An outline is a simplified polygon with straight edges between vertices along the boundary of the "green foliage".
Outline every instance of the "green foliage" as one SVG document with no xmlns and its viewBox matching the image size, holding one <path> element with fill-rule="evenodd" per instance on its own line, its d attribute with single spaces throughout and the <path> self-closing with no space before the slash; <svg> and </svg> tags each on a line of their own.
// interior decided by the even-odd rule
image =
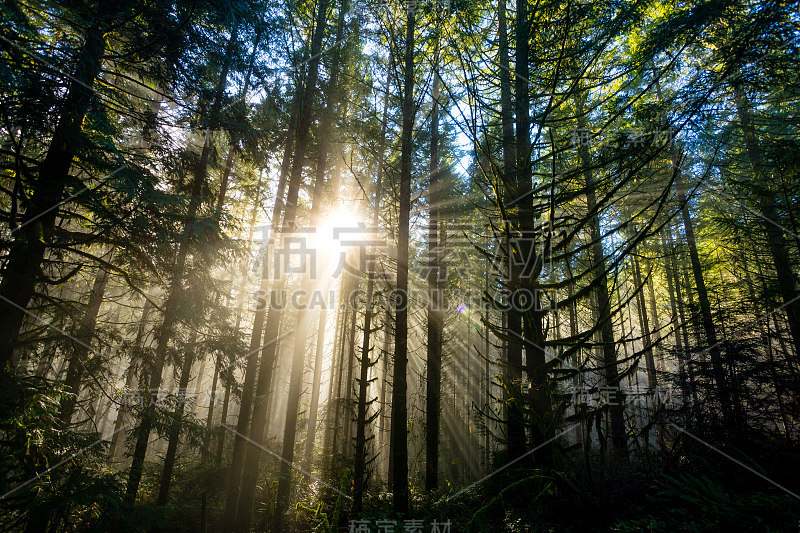
<svg viewBox="0 0 800 533">
<path fill-rule="evenodd" d="M 615 522 L 611 530 L 622 532 L 645 531 L 676 531 L 699 532 L 728 531 L 788 531 L 795 528 L 800 518 L 800 507 L 792 496 L 774 491 L 764 492 L 746 489 L 734 491 L 707 475 L 684 474 L 677 477 L 663 476 L 660 483 L 661 489 L 656 493 L 648 495 L 648 505 L 636 508 L 642 513 L 642 517 L 622 519 Z"/>
<path fill-rule="evenodd" d="M 0 505 L 0 519 L 6 532 L 23 531 L 28 523 L 36 523 L 44 527 L 48 524 L 75 523 L 83 531 L 104 531 L 109 524 L 115 524 L 114 531 L 145 531 L 153 519 L 150 513 L 129 505 L 123 501 L 123 479 L 104 464 L 108 443 L 96 432 L 63 428 L 58 416 L 59 404 L 58 388 L 36 376 L 20 376 L 15 383 L 21 393 L 16 397 L 20 404 L 13 418 L 0 420 L 3 452 L 0 456 L 0 492 L 4 493 Z"/>
</svg>

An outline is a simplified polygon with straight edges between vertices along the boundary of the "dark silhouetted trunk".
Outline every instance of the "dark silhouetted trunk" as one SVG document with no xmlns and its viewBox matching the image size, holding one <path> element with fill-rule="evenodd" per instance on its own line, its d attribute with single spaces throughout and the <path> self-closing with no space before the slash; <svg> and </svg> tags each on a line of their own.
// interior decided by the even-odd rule
<svg viewBox="0 0 800 533">
<path fill-rule="evenodd" d="M 77 65 L 72 75 L 73 80 L 62 103 L 60 117 L 31 193 L 28 205 L 19 227 L 15 230 L 14 240 L 7 256 L 0 280 L 0 346 L 0 377 L 11 373 L 11 362 L 17 339 L 26 314 L 25 310 L 34 294 L 35 285 L 40 280 L 39 273 L 53 230 L 66 185 L 70 168 L 82 135 L 82 126 L 93 96 L 92 88 L 97 80 L 105 47 L 104 30 L 96 20 L 88 27 L 77 61 Z"/>
<path fill-rule="evenodd" d="M 151 431 L 155 422 L 155 405 L 161 384 L 161 377 L 166 361 L 168 346 L 180 309 L 186 263 L 198 210 L 201 204 L 201 196 L 206 183 L 209 158 L 213 148 L 210 130 L 206 130 L 203 148 L 192 179 L 190 198 L 183 230 L 183 237 L 178 248 L 176 264 L 168 291 L 167 299 L 163 307 L 164 314 L 161 326 L 156 337 L 155 359 L 149 369 L 148 388 L 153 397 L 142 413 L 137 440 L 132 458 L 126 490 L 126 499 L 130 502 L 135 501 L 143 471 L 143 467 Z M 238 32 L 235 26 L 227 46 L 225 57 L 207 119 L 216 120 L 220 111 L 230 65 Z"/>
<path fill-rule="evenodd" d="M 729 386 L 723 364 L 709 299 L 698 251 L 686 193 L 687 189 L 680 167 L 681 159 L 673 146 L 670 146 L 670 154 L 676 175 L 675 183 L 680 207 L 685 236 L 690 257 L 692 271 L 699 302 L 699 322 L 705 334 L 712 368 L 712 372 L 720 402 L 725 425 L 731 429 L 736 427 Z M 655 86 L 658 99 L 663 102 L 660 83 L 656 81 Z M 687 291 L 691 290 L 687 285 Z"/>
<path fill-rule="evenodd" d="M 245 368 L 242 393 L 234 439 L 231 463 L 227 479 L 225 508 L 223 514 L 223 522 L 229 529 L 233 529 L 237 513 L 240 485 L 248 444 L 246 440 L 250 425 L 250 416 L 253 406 L 257 376 L 259 375 L 259 353 L 269 348 L 266 342 L 262 347 L 262 335 L 265 329 L 265 321 L 271 297 L 270 286 L 270 260 L 269 253 L 276 241 L 276 234 L 280 228 L 284 204 L 283 199 L 290 167 L 300 103 L 300 90 L 295 95 L 284 143 L 284 150 L 272 213 L 270 231 L 263 259 L 258 303 L 255 312 Z M 271 370 L 272 360 L 270 360 L 269 378 L 271 382 Z M 224 440 L 224 432 L 219 446 L 221 450 Z"/>
<path fill-rule="evenodd" d="M 85 312 L 75 336 L 73 353 L 70 358 L 64 383 L 67 394 L 61 401 L 59 417 L 63 425 L 69 425 L 76 406 L 87 364 L 87 357 L 90 351 L 90 346 L 95 333 L 97 319 L 104 295 L 109 275 L 105 269 L 99 268 L 95 277 Z"/>
<path fill-rule="evenodd" d="M 328 0 L 320 0 L 310 51 L 306 83 L 302 93 L 295 136 L 295 147 L 285 204 L 281 239 L 294 232 L 298 205 L 298 195 L 303 182 L 303 172 L 319 72 L 320 54 L 328 16 Z M 253 409 L 248 438 L 259 445 L 263 443 L 269 408 L 268 400 L 275 360 L 283 306 L 273 304 L 279 302 L 286 283 L 286 277 L 282 274 L 270 291 L 270 307 L 266 322 L 263 347 L 253 403 Z M 235 531 L 241 533 L 248 531 L 252 520 L 253 507 L 262 451 L 257 445 L 250 445 L 246 449 L 241 485 L 236 512 Z M 277 530 L 283 517 L 278 517 L 281 501 L 280 494 L 276 512 Z M 293 361 L 292 368 L 299 367 L 302 372 L 302 362 Z M 293 390 L 290 383 L 290 395 Z M 283 442 L 286 451 L 287 442 Z M 305 331 L 298 326 L 298 331 Z"/>
<path fill-rule="evenodd" d="M 310 329 L 311 316 L 306 306 L 299 310 L 297 330 L 300 334 L 295 336 L 285 420 L 280 471 L 274 519 L 276 532 L 282 530 L 284 516 L 289 504 L 292 481 L 292 472 L 299 414 L 299 407 L 306 351 L 306 338 L 304 333 Z M 329 90 L 327 106 L 322 110 L 319 131 L 318 158 L 312 195 L 310 219 L 312 227 L 321 231 L 320 216 L 323 198 L 332 117 L 336 106 L 336 97 L 340 60 L 338 53 L 334 59 L 329 82 Z M 337 22 L 336 44 L 341 42 L 344 29 L 344 18 L 348 9 L 348 2 L 344 0 L 340 5 Z M 320 5 L 318 24 L 319 31 L 324 34 L 327 17 L 327 5 L 323 1 Z M 306 272 L 302 284 L 307 295 L 312 292 L 316 280 L 313 275 Z M 308 104 L 313 109 L 313 99 Z M 299 164 L 296 158 L 293 164 Z"/>
<path fill-rule="evenodd" d="M 504 330 L 507 334 L 505 354 L 504 391 L 507 421 L 507 451 L 509 460 L 515 459 L 525 453 L 525 432 L 521 390 L 522 372 L 522 315 L 507 302 L 508 309 L 504 317 Z M 505 2 L 501 1 L 498 5 L 499 31 L 499 45 L 502 136 L 503 156 L 502 181 L 503 189 L 506 193 L 503 202 L 510 205 L 516 197 L 516 160 L 509 53 L 507 23 Z M 506 238 L 510 283 L 514 283 L 514 261 L 510 241 Z M 505 235 L 509 237 L 511 230 L 509 226 L 510 221 L 506 220 Z M 507 204 L 506 208 L 513 207 Z"/>
<path fill-rule="evenodd" d="M 393 510 L 396 515 L 406 514 L 409 510 L 408 461 L 407 369 L 408 361 L 408 293 L 409 229 L 411 201 L 411 170 L 413 146 L 414 106 L 413 94 L 414 80 L 415 11 L 408 8 L 404 51 L 401 150 L 398 217 L 397 272 L 397 282 L 395 294 L 395 342 L 391 429 L 393 468 L 392 490 L 393 494 Z"/>
<path fill-rule="evenodd" d="M 180 431 L 186 401 L 186 393 L 190 378 L 192 365 L 194 360 L 197 337 L 197 332 L 192 332 L 187 349 L 184 353 L 180 373 L 175 409 L 172 415 L 171 425 L 168 435 L 168 444 L 161 475 L 157 500 L 157 505 L 164 505 L 168 502 L 172 476 L 180 438 Z"/>
<path fill-rule="evenodd" d="M 589 169 L 590 161 L 588 145 L 584 143 L 579 147 L 579 153 L 584 172 L 584 180 L 590 242 L 589 254 L 593 272 L 593 276 L 596 316 L 599 325 L 602 348 L 603 368 L 602 372 L 606 387 L 619 387 L 620 382 L 613 327 L 611 303 L 608 287 L 606 258 L 603 248 L 601 223 L 597 205 L 595 185 L 592 173 Z M 627 443 L 624 413 L 624 406 L 619 402 L 609 406 L 611 427 L 611 437 L 615 452 L 622 457 L 627 456 Z M 582 131 L 586 129 L 583 95 L 578 95 L 577 103 L 578 130 Z"/>
<path fill-rule="evenodd" d="M 516 142 L 516 197 L 512 205 L 518 206 L 518 227 L 521 237 L 518 241 L 518 249 L 514 251 L 519 254 L 518 271 L 515 276 L 515 285 L 512 294 L 512 305 L 520 305 L 520 310 L 524 318 L 523 325 L 524 342 L 528 380 L 531 423 L 531 441 L 534 448 L 547 441 L 553 434 L 553 423 L 548 376 L 546 366 L 544 342 L 543 316 L 541 310 L 540 293 L 537 289 L 537 280 L 542 268 L 542 258 L 537 252 L 534 245 L 534 223 L 531 138 L 529 65 L 530 57 L 530 22 L 528 14 L 528 0 L 518 0 L 516 12 L 516 49 L 514 83 L 515 94 Z M 525 310 L 521 305 L 523 301 L 531 301 L 533 309 Z M 545 447 L 538 455 L 548 456 L 553 448 Z M 543 239 L 549 240 L 548 235 L 543 235 Z M 532 294 L 532 298 L 524 297 Z"/>
<path fill-rule="evenodd" d="M 776 205 L 776 194 L 770 190 L 770 184 L 774 177 L 770 176 L 764 161 L 750 114 L 749 105 L 744 89 L 737 83 L 733 86 L 735 103 L 738 117 L 744 138 L 746 150 L 753 173 L 753 186 L 758 196 L 758 207 L 761 214 L 763 229 L 767 239 L 768 248 L 772 257 L 778 284 L 778 290 L 782 298 L 796 355 L 800 353 L 800 299 L 798 295 L 796 278 L 792 268 L 788 245 L 781 224 L 781 220 Z"/>
<path fill-rule="evenodd" d="M 430 153 L 430 163 L 428 197 L 429 212 L 428 233 L 428 258 L 427 273 L 428 295 L 427 334 L 426 429 L 426 450 L 425 489 L 431 491 L 438 489 L 439 435 L 440 417 L 443 326 L 442 293 L 439 281 L 439 214 L 438 210 L 439 192 L 438 176 L 439 172 L 439 120 L 438 116 L 440 84 L 438 71 L 434 70 L 433 77 Z"/>
</svg>

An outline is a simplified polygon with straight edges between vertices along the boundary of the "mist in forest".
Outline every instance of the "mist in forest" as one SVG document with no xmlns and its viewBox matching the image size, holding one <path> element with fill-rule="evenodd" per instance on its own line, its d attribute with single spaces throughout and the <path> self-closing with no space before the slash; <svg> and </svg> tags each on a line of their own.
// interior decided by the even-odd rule
<svg viewBox="0 0 800 533">
<path fill-rule="evenodd" d="M 653 531 L 796 531 L 800 522 L 800 276 L 800 18 L 792 3 L 779 1 L 443 0 L 115 0 L 5 0 L 0 9 L 0 530 L 23 533 L 309 532 L 389 533 Z"/>
</svg>

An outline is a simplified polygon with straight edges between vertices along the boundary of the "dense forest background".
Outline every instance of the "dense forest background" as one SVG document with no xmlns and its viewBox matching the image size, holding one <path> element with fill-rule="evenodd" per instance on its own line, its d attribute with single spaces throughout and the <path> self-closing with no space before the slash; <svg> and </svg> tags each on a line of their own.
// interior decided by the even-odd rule
<svg viewBox="0 0 800 533">
<path fill-rule="evenodd" d="M 3 0 L 0 8 L 0 530 L 12 532 L 161 532 L 730 531 L 796 531 L 800 522 L 800 226 L 800 12 L 787 0 L 671 0 L 293 0 Z"/>
</svg>

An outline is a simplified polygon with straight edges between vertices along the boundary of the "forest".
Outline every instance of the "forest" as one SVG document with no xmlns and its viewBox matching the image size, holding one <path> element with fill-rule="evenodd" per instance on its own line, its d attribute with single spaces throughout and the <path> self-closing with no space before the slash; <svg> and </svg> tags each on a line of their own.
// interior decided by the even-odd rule
<svg viewBox="0 0 800 533">
<path fill-rule="evenodd" d="M 800 526 L 800 49 L 800 10 L 789 0 L 2 0 L 0 8 L 0 530 L 12 533 L 316 532 L 327 533 L 797 531 Z"/>
</svg>

